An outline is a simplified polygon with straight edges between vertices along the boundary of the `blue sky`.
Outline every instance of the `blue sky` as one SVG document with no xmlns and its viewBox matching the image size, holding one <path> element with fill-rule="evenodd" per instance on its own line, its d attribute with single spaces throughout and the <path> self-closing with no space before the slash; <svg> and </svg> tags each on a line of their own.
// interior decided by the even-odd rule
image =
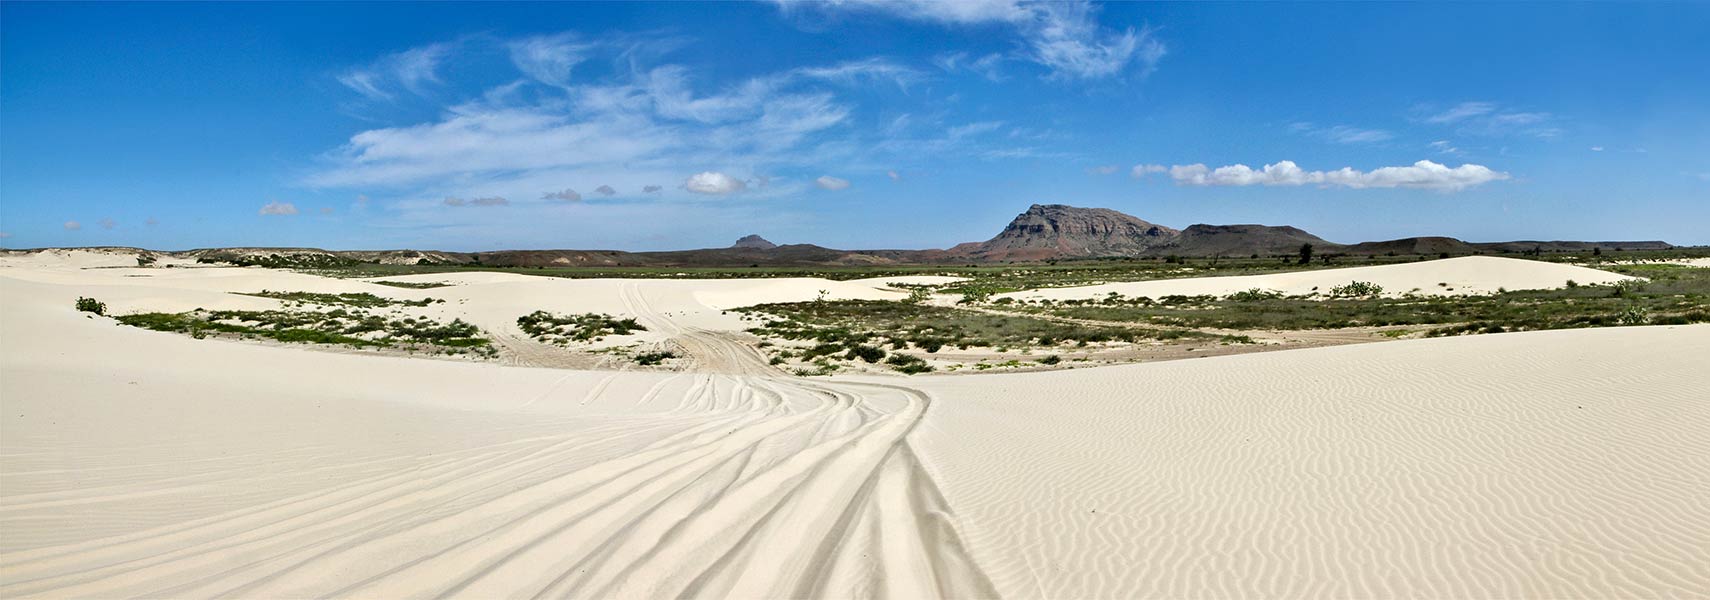
<svg viewBox="0 0 1710 600">
<path fill-rule="evenodd" d="M 1710 241 L 1710 4 L 1149 4 L 847 1 L 838 3 L 408 4 L 0 3 L 0 246 L 134 245 L 163 249 L 243 245 L 472 250 L 523 248 L 670 249 L 727 245 L 741 235 L 846 248 L 925 248 L 987 238 L 1032 202 L 1110 207 L 1162 224 L 1255 223 L 1296 225 L 1340 243 L 1439 234 L 1477 241 L 1520 239 L 1662 239 L 1685 245 Z"/>
</svg>

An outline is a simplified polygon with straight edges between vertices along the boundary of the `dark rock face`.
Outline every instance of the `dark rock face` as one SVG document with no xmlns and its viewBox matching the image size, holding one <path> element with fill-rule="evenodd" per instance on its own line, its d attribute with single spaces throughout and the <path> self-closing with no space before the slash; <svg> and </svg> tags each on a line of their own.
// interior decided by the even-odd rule
<svg viewBox="0 0 1710 600">
<path fill-rule="evenodd" d="M 769 250 L 777 247 L 777 245 L 763 238 L 756 234 L 750 234 L 739 239 L 733 244 L 732 248 L 741 248 L 765 250 Z"/>
<path fill-rule="evenodd" d="M 1174 229 L 1158 225 L 1109 209 L 1035 204 L 1018 216 L 997 236 L 983 243 L 962 245 L 952 249 L 983 260 L 1032 260 L 1066 257 L 1137 256 L 1172 244 L 1180 232 Z"/>
</svg>

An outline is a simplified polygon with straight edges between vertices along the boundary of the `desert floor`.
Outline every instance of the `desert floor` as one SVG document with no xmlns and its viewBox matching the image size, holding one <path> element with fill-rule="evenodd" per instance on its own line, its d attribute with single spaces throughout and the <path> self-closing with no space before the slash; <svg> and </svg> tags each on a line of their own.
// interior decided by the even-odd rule
<svg viewBox="0 0 1710 600">
<path fill-rule="evenodd" d="M 724 309 L 761 302 L 904 297 L 877 282 L 806 280 L 566 280 L 491 273 L 420 277 L 459 284 L 421 291 L 255 268 L 132 268 L 134 259 L 72 252 L 0 260 L 0 597 L 21 597 L 895 597 L 1705 597 L 1710 589 L 1710 325 L 1592 329 L 1402 341 L 1038 373 L 962 376 L 791 378 L 775 371 L 737 333 L 745 324 Z M 692 355 L 685 371 L 551 369 L 487 362 L 328 352 L 144 331 L 73 310 L 77 296 L 99 297 L 113 312 L 276 307 L 279 301 L 228 293 L 266 289 L 446 298 L 423 312 L 460 316 L 503 338 L 519 315 L 538 309 L 632 315 Z M 1574 274 L 1497 272 L 1508 267 L 1479 265 L 1472 273 L 1377 273 L 1387 288 L 1524 285 Z"/>
</svg>

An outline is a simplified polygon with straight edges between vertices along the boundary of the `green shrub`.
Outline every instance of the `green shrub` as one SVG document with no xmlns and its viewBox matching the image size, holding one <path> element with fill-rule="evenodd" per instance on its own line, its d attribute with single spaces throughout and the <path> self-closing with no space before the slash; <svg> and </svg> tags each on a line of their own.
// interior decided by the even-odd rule
<svg viewBox="0 0 1710 600">
<path fill-rule="evenodd" d="M 1329 290 L 1329 296 L 1339 298 L 1372 297 L 1382 295 L 1383 287 L 1373 283 L 1360 281 L 1354 281 L 1347 284 L 1333 287 Z"/>
<path fill-rule="evenodd" d="M 634 355 L 632 358 L 637 364 L 649 366 L 661 364 L 664 360 L 678 358 L 674 352 L 666 351 L 659 351 L 657 352 L 651 352 Z"/>
<path fill-rule="evenodd" d="M 1263 288 L 1254 288 L 1232 294 L 1227 297 L 1228 300 L 1239 302 L 1253 302 L 1279 299 L 1283 297 L 1283 293 L 1278 291 L 1262 289 Z"/>
<path fill-rule="evenodd" d="M 907 374 L 915 374 L 932 371 L 933 367 L 920 358 L 909 355 L 901 354 L 892 354 L 885 360 L 885 364 L 893 366 L 894 370 Z"/>
<path fill-rule="evenodd" d="M 1038 360 L 1038 363 L 1046 365 L 1055 365 L 1061 363 L 1062 360 L 1060 356 L 1056 355 L 1050 355 Z"/>
<path fill-rule="evenodd" d="M 880 348 L 862 345 L 851 347 L 846 354 L 844 358 L 854 359 L 858 358 L 868 363 L 875 363 L 882 359 L 886 356 L 887 352 Z"/>
<path fill-rule="evenodd" d="M 75 304 L 76 310 L 80 311 L 93 313 L 97 315 L 105 315 L 106 307 L 104 303 L 92 298 L 79 297 Z"/>
</svg>

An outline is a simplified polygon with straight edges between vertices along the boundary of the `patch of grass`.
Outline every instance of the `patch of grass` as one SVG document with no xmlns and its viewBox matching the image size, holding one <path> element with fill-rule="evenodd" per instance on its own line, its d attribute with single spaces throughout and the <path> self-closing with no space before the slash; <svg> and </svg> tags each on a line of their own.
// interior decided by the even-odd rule
<svg viewBox="0 0 1710 600">
<path fill-rule="evenodd" d="M 564 345 L 574 342 L 586 342 L 595 341 L 607 335 L 626 335 L 647 329 L 632 318 L 618 319 L 606 314 L 590 313 L 574 315 L 560 315 L 544 311 L 536 311 L 517 319 L 518 326 L 533 338 L 543 342 Z"/>
<path fill-rule="evenodd" d="M 177 313 L 150 312 L 116 317 L 123 324 L 159 331 L 183 333 L 199 339 L 212 335 L 233 337 L 270 339 L 282 342 L 368 347 L 379 347 L 461 354 L 470 352 L 491 357 L 495 352 L 477 327 L 459 319 L 446 323 L 417 318 L 391 319 L 358 311 L 353 312 L 338 309 L 330 312 L 308 311 L 214 311 L 200 310 Z"/>
<path fill-rule="evenodd" d="M 432 298 L 426 298 L 419 300 L 402 300 L 382 297 L 369 293 L 341 293 L 337 294 L 302 292 L 287 292 L 264 290 L 256 293 L 240 293 L 244 295 L 269 298 L 287 301 L 334 306 L 348 306 L 360 308 L 373 308 L 395 306 L 405 306 L 420 307 L 445 301 Z"/>
<path fill-rule="evenodd" d="M 889 346 L 895 349 L 913 347 L 932 353 L 944 347 L 1052 347 L 1062 344 L 1219 337 L 1181 329 L 1141 327 L 1080 325 L 1024 316 L 1004 315 L 956 308 L 887 301 L 849 300 L 758 305 L 738 310 L 765 318 L 763 324 L 748 331 L 757 335 L 819 342 L 805 352 L 805 357 L 826 356 L 842 352 L 866 360 L 867 346 Z"/>
</svg>

